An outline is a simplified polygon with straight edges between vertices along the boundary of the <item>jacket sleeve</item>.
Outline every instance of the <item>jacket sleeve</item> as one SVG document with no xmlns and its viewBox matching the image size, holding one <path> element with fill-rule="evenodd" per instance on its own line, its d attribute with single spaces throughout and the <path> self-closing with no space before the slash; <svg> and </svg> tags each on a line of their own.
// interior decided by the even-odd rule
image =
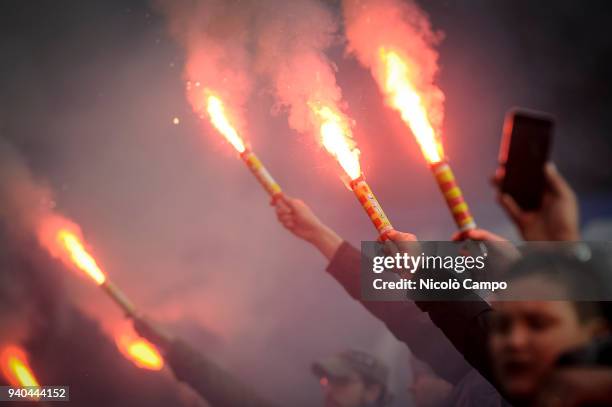
<svg viewBox="0 0 612 407">
<path fill-rule="evenodd" d="M 417 301 L 416 303 L 421 310 L 427 313 L 433 322 L 444 334 L 457 350 L 462 354 L 466 361 L 491 383 L 496 386 L 488 353 L 488 318 L 492 310 L 488 303 L 475 294 L 467 294 L 471 296 L 453 301 Z"/>
<path fill-rule="evenodd" d="M 277 407 L 276 405 L 265 400 L 253 389 L 243 383 L 234 376 L 210 360 L 181 340 L 175 340 L 166 348 L 165 357 L 177 379 L 188 384 L 196 391 L 213 407 Z"/>
<path fill-rule="evenodd" d="M 395 301 L 391 302 L 375 301 L 362 301 L 360 281 L 361 252 L 346 242 L 342 243 L 327 267 L 327 272 L 338 281 L 352 298 L 358 301 L 372 314 L 384 323 L 392 334 L 399 340 L 405 343 L 418 358 L 428 363 L 437 375 L 452 383 L 457 383 L 469 371 L 470 367 L 445 336 L 417 306 L 411 301 Z"/>
</svg>

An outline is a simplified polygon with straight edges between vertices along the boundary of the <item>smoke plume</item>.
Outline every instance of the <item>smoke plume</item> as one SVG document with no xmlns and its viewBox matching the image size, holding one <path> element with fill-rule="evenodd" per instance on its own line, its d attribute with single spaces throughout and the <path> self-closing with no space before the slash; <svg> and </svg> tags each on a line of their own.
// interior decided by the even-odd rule
<svg viewBox="0 0 612 407">
<path fill-rule="evenodd" d="M 343 7 L 347 42 L 347 51 L 354 54 L 362 65 L 369 69 L 380 87 L 385 88 L 385 67 L 380 56 L 381 49 L 395 52 L 407 63 L 410 77 L 423 102 L 434 130 L 439 135 L 444 117 L 444 95 L 435 82 L 439 69 L 438 61 L 439 56 L 434 47 L 442 40 L 443 34 L 433 30 L 427 14 L 412 0 L 343 0 Z"/>
<path fill-rule="evenodd" d="M 267 1 L 260 10 L 257 27 L 256 66 L 258 71 L 269 79 L 276 102 L 276 110 L 287 112 L 290 127 L 301 134 L 318 134 L 321 120 L 313 111 L 313 107 L 327 106 L 336 113 L 341 112 L 344 107 L 341 90 L 336 81 L 336 68 L 333 62 L 325 55 L 325 51 L 337 40 L 338 30 L 338 22 L 329 9 L 319 2 L 310 0 L 300 0 L 291 2 L 275 1 Z"/>
<path fill-rule="evenodd" d="M 240 2 L 236 1 L 212 0 L 197 1 L 181 0 L 177 1 L 157 0 L 154 4 L 166 15 L 170 33 L 183 48 L 186 54 L 184 73 L 187 97 L 194 111 L 203 117 L 206 111 L 205 100 L 206 92 L 211 92 L 222 99 L 233 120 L 233 124 L 241 135 L 247 131 L 245 124 L 245 106 L 249 98 L 253 85 L 253 79 L 251 75 L 251 56 L 248 50 L 250 34 L 250 24 L 257 2 L 253 1 Z"/>
</svg>

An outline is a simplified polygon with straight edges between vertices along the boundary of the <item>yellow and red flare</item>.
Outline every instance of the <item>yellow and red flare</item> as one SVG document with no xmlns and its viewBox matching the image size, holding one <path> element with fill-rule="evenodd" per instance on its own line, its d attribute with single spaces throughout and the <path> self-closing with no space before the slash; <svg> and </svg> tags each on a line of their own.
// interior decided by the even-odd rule
<svg viewBox="0 0 612 407">
<path fill-rule="evenodd" d="M 348 118 L 340 112 L 326 105 L 320 106 L 316 104 L 309 104 L 313 112 L 318 119 L 321 142 L 325 148 L 338 162 L 350 179 L 349 184 L 357 199 L 377 230 L 380 237 L 384 239 L 387 232 L 393 229 L 392 225 L 362 174 L 359 158 L 360 153 L 353 139 Z"/>
<path fill-rule="evenodd" d="M 387 99 L 388 104 L 400 113 L 402 120 L 408 125 L 416 139 L 425 158 L 428 162 L 458 228 L 462 231 L 476 228 L 476 225 L 450 167 L 444 158 L 442 145 L 429 119 L 426 105 L 421 94 L 414 85 L 415 81 L 416 70 L 411 70 L 409 62 L 397 52 L 381 47 L 379 51 L 379 57 L 383 67 L 383 77 L 378 80 Z"/>
<path fill-rule="evenodd" d="M 205 91 L 206 103 L 206 110 L 212 124 L 219 132 L 237 151 L 249 169 L 268 194 L 273 197 L 281 194 L 281 189 L 278 183 L 274 179 L 259 159 L 246 145 L 236 129 L 232 124 L 223 102 L 218 96 L 214 95 L 210 90 Z"/>
<path fill-rule="evenodd" d="M 384 239 L 387 232 L 394 230 L 389 220 L 383 210 L 379 202 L 373 193 L 371 189 L 362 176 L 361 176 L 356 179 L 351 181 L 350 185 L 357 199 L 360 203 L 382 239 Z"/>
</svg>

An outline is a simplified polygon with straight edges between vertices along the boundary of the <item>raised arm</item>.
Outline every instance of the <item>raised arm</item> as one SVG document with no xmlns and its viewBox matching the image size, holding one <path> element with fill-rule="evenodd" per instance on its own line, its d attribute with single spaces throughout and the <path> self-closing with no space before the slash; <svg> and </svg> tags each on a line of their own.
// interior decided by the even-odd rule
<svg viewBox="0 0 612 407">
<path fill-rule="evenodd" d="M 177 379 L 186 383 L 196 391 L 213 407 L 276 407 L 276 405 L 264 399 L 253 389 L 249 386 L 180 339 L 173 338 L 155 324 L 143 318 L 134 318 L 134 329 L 143 337 L 158 346 L 164 357 Z"/>
<path fill-rule="evenodd" d="M 362 304 L 373 316 L 382 321 L 396 338 L 406 344 L 414 354 L 429 364 L 438 375 L 451 382 L 456 383 L 469 371 L 469 366 L 440 330 L 434 326 L 427 316 L 420 311 L 413 302 L 361 301 L 360 272 L 361 252 L 345 241 L 335 232 L 321 221 L 303 201 L 285 196 L 280 200 L 274 201 L 279 222 L 294 235 L 312 244 L 330 261 L 326 271 L 339 282 L 351 297 Z M 410 234 L 393 231 L 388 235 L 394 239 L 393 244 L 397 250 L 405 241 L 413 242 L 417 239 Z"/>
</svg>

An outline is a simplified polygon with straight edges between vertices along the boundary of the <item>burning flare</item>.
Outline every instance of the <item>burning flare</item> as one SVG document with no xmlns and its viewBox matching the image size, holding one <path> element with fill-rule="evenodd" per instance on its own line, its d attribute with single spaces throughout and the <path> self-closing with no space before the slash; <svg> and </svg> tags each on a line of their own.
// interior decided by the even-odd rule
<svg viewBox="0 0 612 407">
<path fill-rule="evenodd" d="M 386 238 L 386 233 L 394 228 L 391 224 L 369 186 L 362 175 L 359 159 L 360 152 L 352 138 L 350 124 L 346 116 L 328 105 L 308 104 L 317 120 L 322 144 L 331 155 L 335 157 L 350 179 L 349 185 L 357 199 L 379 233 L 382 239 Z"/>
<path fill-rule="evenodd" d="M 164 361 L 158 349 L 152 344 L 146 340 L 129 333 L 120 333 L 116 338 L 116 344 L 122 354 L 140 368 L 157 371 L 163 369 Z"/>
<path fill-rule="evenodd" d="M 419 93 L 413 83 L 413 77 L 416 73 L 411 70 L 409 64 L 396 52 L 387 50 L 383 46 L 378 53 L 384 68 L 384 74 L 382 87 L 389 104 L 395 109 L 400 112 L 402 120 L 410 127 L 427 161 L 431 164 L 442 162 L 443 152 L 441 144 L 437 138 L 434 129 L 429 120 L 427 110 Z"/>
<path fill-rule="evenodd" d="M 38 237 L 41 244 L 54 257 L 58 258 L 65 264 L 71 267 L 75 266 L 82 271 L 99 285 L 103 285 L 107 279 L 105 275 L 84 245 L 79 226 L 67 219 L 57 214 L 52 214 L 43 219 L 38 228 Z"/>
<path fill-rule="evenodd" d="M 213 125 L 240 154 L 246 149 L 243 141 L 236 130 L 232 125 L 228 119 L 225 107 L 221 99 L 207 91 L 206 92 L 206 109 Z"/>
<path fill-rule="evenodd" d="M 53 256 L 59 259 L 69 267 L 75 267 L 82 271 L 88 276 L 112 298 L 124 311 L 128 315 L 134 315 L 136 311 L 134 306 L 128 299 L 108 278 L 85 247 L 79 227 L 67 219 L 56 214 L 52 214 L 45 218 L 38 227 L 38 237 L 41 245 Z"/>
<path fill-rule="evenodd" d="M 35 377 L 29 365 L 25 352 L 19 347 L 12 345 L 4 348 L 0 355 L 0 360 L 2 372 L 4 376 L 11 386 L 18 387 L 24 387 L 28 386 L 41 387 L 38 381 Z"/>
<path fill-rule="evenodd" d="M 73 233 L 66 229 L 60 229 L 57 234 L 57 239 L 67 252 L 75 265 L 84 272 L 96 282 L 96 284 L 101 285 L 106 281 L 106 277 L 99 267 L 94 259 L 87 251 L 77 236 Z"/>
<path fill-rule="evenodd" d="M 322 144 L 326 149 L 339 163 L 351 180 L 357 179 L 361 174 L 359 158 L 360 153 L 352 139 L 350 126 L 346 117 L 328 106 L 321 107 L 311 104 L 310 106 L 315 115 L 320 121 L 320 135 Z"/>
</svg>

